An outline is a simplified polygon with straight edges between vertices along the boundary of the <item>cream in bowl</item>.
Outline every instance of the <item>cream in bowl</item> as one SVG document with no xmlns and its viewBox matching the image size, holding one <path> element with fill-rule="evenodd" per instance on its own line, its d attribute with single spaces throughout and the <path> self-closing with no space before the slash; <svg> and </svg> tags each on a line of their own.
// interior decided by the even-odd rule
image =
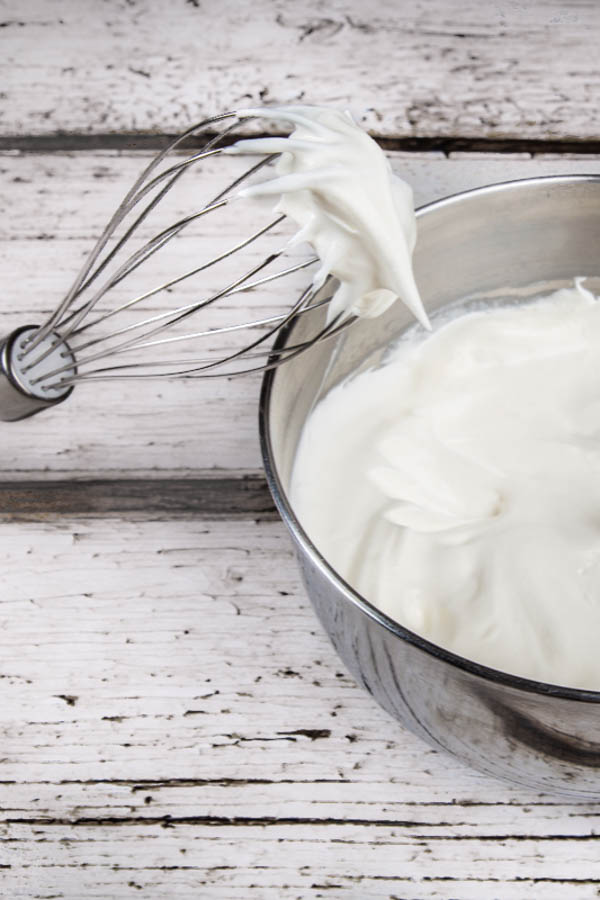
<svg viewBox="0 0 600 900">
<path fill-rule="evenodd" d="M 528 302 L 472 310 L 456 308 L 433 319 L 434 333 L 413 328 L 386 353 L 385 361 L 337 384 L 317 405 L 304 424 L 291 478 L 290 499 L 302 526 L 321 553 L 350 585 L 387 615 L 431 641 L 477 662 L 528 678 L 600 691 L 600 386 L 597 355 L 600 347 L 600 303 L 579 278 L 574 285 Z"/>
</svg>

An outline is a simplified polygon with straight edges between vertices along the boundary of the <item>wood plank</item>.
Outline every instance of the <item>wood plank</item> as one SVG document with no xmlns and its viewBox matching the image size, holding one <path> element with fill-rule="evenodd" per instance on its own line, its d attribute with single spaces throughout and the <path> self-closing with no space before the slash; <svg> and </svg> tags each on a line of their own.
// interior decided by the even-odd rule
<svg viewBox="0 0 600 900">
<path fill-rule="evenodd" d="M 417 833 L 413 842 L 397 828 L 343 825 L 327 829 L 327 835 L 313 825 L 275 826 L 255 830 L 241 827 L 224 828 L 217 837 L 212 828 L 174 823 L 169 825 L 123 826 L 107 831 L 96 827 L 82 828 L 75 837 L 69 828 L 36 826 L 35 841 L 29 841 L 29 828 L 15 826 L 13 841 L 5 858 L 14 861 L 13 869 L 3 872 L 3 884 L 11 897 L 96 898 L 116 900 L 137 895 L 152 898 L 191 896 L 221 900 L 316 898 L 387 900 L 446 900 L 450 897 L 472 900 L 501 897 L 507 900 L 535 897 L 541 900 L 595 900 L 598 895 L 597 843 L 592 839 L 582 842 L 493 840 L 488 842 L 430 838 Z M 583 876 L 570 878 L 569 871 L 586 872 Z"/>
<path fill-rule="evenodd" d="M 3 577 L 0 642 L 2 760 L 0 766 L 0 859 L 5 894 L 12 897 L 126 897 L 139 888 L 148 897 L 180 896 L 290 898 L 486 897 L 584 900 L 596 896 L 600 882 L 598 831 L 600 804 L 573 803 L 498 782 L 469 770 L 405 732 L 347 677 L 316 621 L 300 585 L 289 542 L 280 523 L 184 520 L 129 522 L 72 517 L 57 523 L 0 523 Z"/>
<path fill-rule="evenodd" d="M 228 0 L 218 4 L 110 1 L 92 9 L 76 0 L 49 0 L 42 4 L 2 0 L 1 75 L 3 94 L 0 129 L 4 135 L 76 132 L 179 131 L 202 116 L 241 106 L 307 102 L 350 106 L 375 134 L 387 136 L 430 136 L 598 139 L 600 119 L 597 102 L 596 45 L 600 15 L 596 0 L 549 0 L 545 4 L 477 2 L 473 0 L 439 0 L 414 7 L 380 0 L 366 11 L 360 0 L 331 0 L 326 9 L 316 0 L 291 7 L 282 0 L 258 0 L 250 5 Z"/>
<path fill-rule="evenodd" d="M 234 471 L 258 470 L 261 464 L 256 431 L 256 416 L 260 378 L 251 376 L 233 380 L 100 383 L 100 387 L 80 386 L 64 406 L 20 423 L 1 424 L 3 447 L 0 469 L 3 478 L 43 477 L 94 477 L 100 475 L 148 477 L 170 473 L 182 478 L 213 468 Z M 51 309 L 57 303 L 76 272 L 83 255 L 146 160 L 148 154 L 81 153 L 44 155 L 12 154 L 0 156 L 0 208 L 5 212 L 0 222 L 0 262 L 4 284 L 0 299 L 0 333 L 7 333 L 14 326 L 39 319 L 40 311 Z M 474 186 L 510 178 L 573 172 L 600 172 L 600 159 L 504 157 L 476 154 L 456 155 L 391 153 L 392 164 L 413 184 L 418 204 Z M 252 306 L 224 304 L 203 319 L 209 326 L 282 310 L 290 302 L 277 285 L 252 297 Z M 174 241 L 174 258 L 163 265 L 159 257 L 151 277 L 160 280 L 188 265 L 198 252 L 194 237 Z M 238 204 L 235 217 L 220 236 L 232 243 L 248 233 L 255 223 L 253 208 Z M 192 175 L 194 185 L 218 176 L 213 162 L 204 172 Z M 237 162 L 227 157 L 217 161 L 227 179 Z M 175 196 L 172 213 L 175 218 L 190 206 Z M 184 303 L 196 295 L 192 284 L 178 293 Z M 292 294 L 305 283 L 301 272 L 289 283 Z M 216 245 L 212 237 L 205 252 L 212 252 Z M 197 244 L 204 249 L 207 237 Z"/>
<path fill-rule="evenodd" d="M 462 798 L 463 782 L 458 785 L 458 796 L 451 796 L 446 783 L 444 792 L 430 796 L 428 785 L 419 776 L 417 763 L 416 785 L 402 785 L 397 777 L 386 783 L 373 768 L 370 776 L 304 778 L 291 772 L 287 778 L 270 778 L 268 772 L 258 779 L 223 777 L 219 778 L 173 777 L 160 780 L 144 779 L 77 780 L 71 779 L 3 783 L 2 824 L 59 827 L 97 826 L 173 824 L 224 827 L 315 825 L 322 828 L 343 825 L 401 828 L 440 837 L 453 835 L 487 840 L 504 835 L 514 840 L 542 838 L 579 841 L 597 827 L 600 805 L 582 802 L 568 804 L 559 800 L 503 796 L 486 799 Z M 306 753 L 313 754 L 316 750 L 309 737 L 304 742 Z M 403 755 L 408 757 L 412 738 L 404 742 Z"/>
</svg>

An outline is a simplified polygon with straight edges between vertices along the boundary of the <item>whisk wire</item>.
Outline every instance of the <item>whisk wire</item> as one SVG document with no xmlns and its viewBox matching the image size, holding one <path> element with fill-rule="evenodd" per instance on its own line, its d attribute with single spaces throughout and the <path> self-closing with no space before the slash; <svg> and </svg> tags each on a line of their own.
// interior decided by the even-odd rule
<svg viewBox="0 0 600 900">
<path fill-rule="evenodd" d="M 226 204 L 228 200 L 224 200 L 212 207 L 207 207 L 199 212 L 178 222 L 156 235 L 129 257 L 109 280 L 100 288 L 84 306 L 80 307 L 76 314 L 69 317 L 70 327 L 60 332 L 60 338 L 22 369 L 26 372 L 33 368 L 46 358 L 58 345 L 66 343 L 74 333 L 79 324 L 108 292 L 141 265 L 192 221 L 209 212 Z"/>
<path fill-rule="evenodd" d="M 272 154 L 252 166 L 199 211 L 180 220 L 156 235 L 127 259 L 117 271 L 89 301 L 60 321 L 60 338 L 52 343 L 36 358 L 23 368 L 24 373 L 29 371 L 49 356 L 58 345 L 66 343 L 77 331 L 79 325 L 105 295 L 186 227 L 206 214 L 227 205 L 226 194 L 278 155 Z M 178 166 L 171 168 L 154 179 L 152 185 L 156 186 L 168 173 L 177 170 L 174 176 L 133 223 L 115 247 L 74 295 L 74 300 L 91 284 L 151 211 L 171 188 L 176 180 L 184 173 L 190 164 L 211 154 L 201 153 L 189 158 Z M 168 287 L 214 264 L 249 243 L 283 220 L 284 216 L 280 216 L 277 220 L 264 228 L 232 250 L 215 258 L 208 263 L 168 283 Z M 161 286 L 126 304 L 121 308 L 128 308 L 146 297 L 151 296 L 166 288 Z M 25 358 L 36 346 L 36 337 L 33 337 L 20 357 Z M 233 126 L 208 143 L 220 140 L 232 130 Z M 130 209 L 136 204 L 141 196 L 140 192 L 130 205 Z M 209 152 L 215 154 L 221 152 L 220 148 Z"/>
<path fill-rule="evenodd" d="M 34 349 L 53 330 L 63 317 L 97 259 L 116 229 L 130 211 L 158 182 L 155 178 L 143 187 L 151 172 L 155 170 L 166 157 L 171 152 L 185 139 L 204 130 L 218 121 L 237 116 L 237 112 L 233 111 L 208 118 L 193 126 L 170 142 L 167 147 L 151 160 L 136 180 L 115 212 L 86 259 L 80 271 L 64 299 L 28 343 L 27 352 Z M 234 128 L 227 129 L 208 142 L 202 152 L 194 156 L 194 161 L 217 152 L 207 148 L 220 140 Z M 171 172 L 167 170 L 158 177 L 159 181 L 168 176 Z M 181 163 L 177 168 L 183 168 Z"/>
<path fill-rule="evenodd" d="M 100 358 L 105 358 L 130 349 L 140 349 L 150 346 L 183 340 L 187 337 L 180 335 L 155 342 L 148 342 L 148 338 L 171 327 L 199 310 L 208 306 L 230 293 L 232 289 L 241 285 L 254 275 L 269 265 L 282 254 L 283 249 L 270 255 L 238 278 L 224 289 L 194 304 L 175 315 L 168 321 L 150 330 L 146 334 L 121 343 L 110 349 L 93 354 L 89 357 L 77 361 L 79 365 L 93 362 Z M 68 365 L 63 368 L 54 370 L 42 376 L 44 380 L 72 367 Z M 33 379 L 32 383 L 38 383 L 39 379 Z"/>
<path fill-rule="evenodd" d="M 80 329 L 73 330 L 70 334 L 76 334 L 126 309 L 147 298 L 167 289 L 218 262 L 247 245 L 286 217 L 280 216 L 275 223 L 271 223 L 223 254 L 219 255 L 209 262 L 163 284 L 118 307 Z M 121 248 L 147 216 L 171 188 L 176 180 L 186 171 L 182 167 L 132 224 L 124 235 L 76 293 L 74 299 L 86 290 L 115 256 Z M 205 214 L 224 205 L 221 200 L 237 186 L 272 160 L 277 154 L 271 154 L 248 169 L 217 195 L 197 213 L 185 219 L 186 225 Z M 71 322 L 73 318 L 83 310 L 87 310 L 87 304 L 70 313 L 61 323 L 63 327 Z M 110 281 L 106 290 L 115 286 L 137 267 L 136 266 L 124 272 L 121 277 Z M 180 232 L 174 225 L 175 229 L 169 235 L 169 239 Z M 153 250 L 153 253 L 165 244 L 166 240 Z M 186 166 L 197 158 L 197 157 L 186 160 Z M 223 134 L 214 139 L 221 139 Z M 138 264 L 144 263 L 145 257 Z"/>
<path fill-rule="evenodd" d="M 190 370 L 178 370 L 162 373 L 158 377 L 203 378 L 234 377 L 264 372 L 277 367 L 282 363 L 289 361 L 308 350 L 317 343 L 335 337 L 355 322 L 355 317 L 347 318 L 337 324 L 339 316 L 311 338 L 298 344 L 278 349 L 267 348 L 255 353 L 246 350 L 240 352 L 239 356 L 243 353 L 244 357 L 269 357 L 267 363 L 242 369 L 237 369 L 223 372 L 205 371 L 207 369 L 222 365 L 224 359 L 216 363 L 209 360 L 199 361 L 210 363 Z M 148 364 L 140 363 L 129 363 L 95 370 L 85 375 L 62 380 L 60 385 L 69 385 L 81 381 L 96 381 L 120 379 L 152 379 L 157 378 L 157 373 L 126 373 L 125 369 L 142 368 Z M 265 336 L 265 340 L 284 325 L 280 324 L 277 329 Z"/>
<path fill-rule="evenodd" d="M 169 372 L 161 373 L 158 377 L 217 377 L 217 373 L 207 371 L 241 358 L 259 358 L 267 356 L 270 360 L 265 364 L 244 369 L 236 369 L 221 373 L 229 377 L 236 375 L 267 370 L 277 364 L 273 359 L 283 362 L 293 358 L 318 342 L 337 335 L 354 321 L 355 317 L 344 318 L 341 313 L 309 339 L 274 350 L 270 347 L 257 349 L 296 317 L 327 304 L 330 296 L 312 303 L 317 292 L 310 285 L 302 293 L 291 309 L 287 312 L 271 319 L 279 323 L 246 346 L 217 360 L 211 359 L 187 360 L 185 365 L 195 365 L 192 369 L 179 369 Z M 80 381 L 116 378 L 155 378 L 157 373 L 131 373 L 126 370 L 147 368 L 149 364 L 144 362 L 135 362 L 104 367 L 61 380 L 60 385 L 69 385 Z M 228 329 L 227 328 L 211 330 L 208 334 L 222 333 Z M 180 366 L 185 362 L 171 363 Z M 162 342 L 152 342 L 153 347 Z"/>
<path fill-rule="evenodd" d="M 94 319 L 88 323 L 76 329 L 72 334 L 78 336 L 96 325 L 153 296 L 174 286 L 225 259 L 252 242 L 280 223 L 285 217 L 281 216 L 257 231 L 248 238 L 203 264 L 191 270 L 154 288 L 149 290 Z M 247 286 L 248 290 L 253 287 L 272 279 L 273 275 Z M 291 271 L 302 268 L 313 262 L 313 260 L 301 263 Z M 110 336 L 104 336 L 96 340 L 103 340 Z"/>
<path fill-rule="evenodd" d="M 110 340 L 121 335 L 157 322 L 175 315 L 189 311 L 196 311 L 197 301 L 175 309 L 160 313 L 112 332 L 108 335 L 103 335 L 79 345 L 70 344 L 72 351 L 78 353 L 88 348 Z M 247 291 L 275 280 L 286 275 L 307 267 L 315 261 L 311 259 L 297 264 L 250 283 L 241 285 L 228 291 L 224 296 L 231 296 L 242 291 Z M 209 331 L 196 332 L 180 336 L 182 340 L 205 336 L 210 333 L 239 330 L 261 324 L 261 322 L 245 322 L 234 326 L 229 326 L 223 329 L 213 329 Z M 85 329 L 80 329 L 76 334 L 82 334 Z M 137 301 L 130 301 L 131 304 Z"/>
</svg>

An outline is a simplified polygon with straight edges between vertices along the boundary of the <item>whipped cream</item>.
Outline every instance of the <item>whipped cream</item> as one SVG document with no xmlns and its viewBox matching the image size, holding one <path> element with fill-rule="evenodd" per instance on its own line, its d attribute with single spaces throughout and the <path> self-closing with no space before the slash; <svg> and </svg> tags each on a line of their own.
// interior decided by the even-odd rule
<svg viewBox="0 0 600 900">
<path fill-rule="evenodd" d="M 302 526 L 329 562 L 363 596 L 409 629 L 467 658 L 521 676 L 576 687 L 600 690 L 600 383 L 598 357 L 600 342 L 600 303 L 577 278 L 575 285 L 526 304 L 468 312 L 437 325 L 431 335 L 408 334 L 391 352 L 384 365 L 363 372 L 335 387 L 316 407 L 305 424 L 295 462 L 290 494 Z"/>
<path fill-rule="evenodd" d="M 309 242 L 322 262 L 313 282 L 313 288 L 318 289 L 330 274 L 339 280 L 339 285 L 328 307 L 328 322 L 351 315 L 373 317 L 382 314 L 396 299 L 400 298 L 426 328 L 430 327 L 412 272 L 412 254 L 416 239 L 416 224 L 411 187 L 394 174 L 386 157 L 374 140 L 354 123 L 350 113 L 310 106 L 244 110 L 241 115 L 279 119 L 295 125 L 290 137 L 257 138 L 238 141 L 228 152 L 282 153 L 275 166 L 277 177 L 242 189 L 239 196 L 281 195 L 276 210 L 291 217 L 300 228 L 291 243 Z"/>
</svg>

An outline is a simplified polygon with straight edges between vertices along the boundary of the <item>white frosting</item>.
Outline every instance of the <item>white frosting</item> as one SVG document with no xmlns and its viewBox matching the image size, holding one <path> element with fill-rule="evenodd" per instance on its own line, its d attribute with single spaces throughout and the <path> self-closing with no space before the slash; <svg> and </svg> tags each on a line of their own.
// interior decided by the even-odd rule
<svg viewBox="0 0 600 900">
<path fill-rule="evenodd" d="M 301 438 L 291 484 L 291 500 L 306 531 L 327 559 L 362 595 L 399 622 L 436 643 L 475 661 L 518 675 L 570 686 L 600 690 L 600 367 L 600 302 L 577 280 L 576 285 L 526 305 L 469 312 L 436 327 L 433 335 L 405 337 L 382 367 L 361 373 L 333 389 L 310 415 Z"/>
<path fill-rule="evenodd" d="M 412 272 L 412 257 L 416 236 L 412 189 L 392 172 L 389 162 L 377 144 L 354 123 L 349 113 L 317 107 L 301 106 L 243 111 L 245 115 L 281 119 L 296 126 L 288 138 L 262 138 L 239 141 L 229 152 L 247 152 L 282 153 L 276 164 L 277 177 L 240 190 L 240 196 L 282 195 L 276 210 L 291 217 L 301 228 L 292 242 L 308 241 L 322 262 L 314 280 L 314 287 L 321 286 L 330 273 L 341 282 L 328 308 L 328 321 L 351 314 L 367 317 L 378 316 L 399 297 L 426 328 L 430 327 Z"/>
</svg>

